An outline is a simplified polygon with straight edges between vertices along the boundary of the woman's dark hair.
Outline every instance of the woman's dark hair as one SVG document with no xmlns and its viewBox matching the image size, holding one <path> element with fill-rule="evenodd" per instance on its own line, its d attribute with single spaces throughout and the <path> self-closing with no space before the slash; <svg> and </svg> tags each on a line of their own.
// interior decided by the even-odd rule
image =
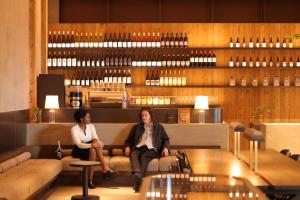
<svg viewBox="0 0 300 200">
<path fill-rule="evenodd" d="M 147 111 L 149 114 L 151 118 L 151 121 L 153 121 L 153 113 L 150 107 L 145 107 L 141 108 L 139 115 L 139 118 L 142 122 L 142 113 L 143 111 Z"/>
<path fill-rule="evenodd" d="M 88 112 L 89 114 L 89 111 L 83 108 L 80 108 L 76 110 L 74 114 L 74 120 L 78 123 L 82 122 L 80 120 L 80 119 L 85 117 Z"/>
</svg>

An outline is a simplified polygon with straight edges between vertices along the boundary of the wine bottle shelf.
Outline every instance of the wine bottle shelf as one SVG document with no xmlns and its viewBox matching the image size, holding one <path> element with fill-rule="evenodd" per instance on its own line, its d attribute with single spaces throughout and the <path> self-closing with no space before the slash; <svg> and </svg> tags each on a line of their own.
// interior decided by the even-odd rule
<svg viewBox="0 0 300 200">
<path fill-rule="evenodd" d="M 204 67 L 198 66 L 180 67 L 176 66 L 164 67 L 144 67 L 146 66 L 141 67 L 123 66 L 104 66 L 102 67 L 48 67 L 48 70 L 95 70 L 100 69 L 98 70 L 105 69 L 150 69 L 154 69 L 152 70 L 158 69 L 163 70 L 182 69 L 186 70 L 187 69 L 205 69 L 209 70 L 214 69 L 226 69 L 245 70 L 262 70 L 260 69 L 267 70 L 285 70 L 300 69 L 300 67 L 237 67 L 219 66 L 221 67 L 216 66 Z"/>
<path fill-rule="evenodd" d="M 143 88 L 159 89 L 164 88 L 181 88 L 185 89 L 194 88 L 233 88 L 231 89 L 238 88 L 243 88 L 260 89 L 277 89 L 294 88 L 299 88 L 300 90 L 300 86 L 143 86 L 131 85 L 126 87 L 130 89 Z"/>
</svg>

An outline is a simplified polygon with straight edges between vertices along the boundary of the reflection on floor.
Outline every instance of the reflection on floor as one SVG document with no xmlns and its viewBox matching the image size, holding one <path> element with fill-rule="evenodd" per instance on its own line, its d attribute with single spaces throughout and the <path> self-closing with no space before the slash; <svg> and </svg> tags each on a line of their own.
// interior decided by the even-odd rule
<svg viewBox="0 0 300 200">
<path fill-rule="evenodd" d="M 98 187 L 98 188 L 91 190 L 89 190 L 89 194 L 94 195 L 99 195 L 101 200 L 120 200 L 124 199 L 129 200 L 138 200 L 140 194 L 138 193 L 134 193 L 134 190 L 130 187 L 108 187 L 106 188 L 102 187 Z M 52 190 L 50 196 L 46 199 L 51 200 L 70 200 L 72 195 L 82 194 L 82 188 L 79 186 L 58 186 Z"/>
</svg>

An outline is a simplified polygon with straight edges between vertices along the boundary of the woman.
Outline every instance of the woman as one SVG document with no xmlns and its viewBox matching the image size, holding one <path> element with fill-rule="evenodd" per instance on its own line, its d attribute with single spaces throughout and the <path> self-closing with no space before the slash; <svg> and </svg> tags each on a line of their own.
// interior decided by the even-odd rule
<svg viewBox="0 0 300 200">
<path fill-rule="evenodd" d="M 74 145 L 72 155 L 75 158 L 79 158 L 82 160 L 86 160 L 93 161 L 100 160 L 102 164 L 104 178 L 113 175 L 115 172 L 110 169 L 108 163 L 104 159 L 102 150 L 104 146 L 103 142 L 99 140 L 94 126 L 91 122 L 90 113 L 85 109 L 81 108 L 76 110 L 74 114 L 74 118 L 77 123 L 71 129 L 71 133 Z M 88 185 L 91 190 L 97 187 L 92 183 L 94 171 L 91 167 L 89 170 Z"/>
<path fill-rule="evenodd" d="M 169 156 L 169 149 L 168 151 L 169 144 L 169 138 L 165 131 L 164 127 L 158 123 L 153 121 L 153 117 L 152 112 L 150 108 L 142 108 L 140 112 L 140 119 L 143 123 L 136 124 L 131 130 L 129 135 L 124 144 L 125 150 L 125 155 L 130 157 L 131 166 L 133 174 L 135 174 L 136 180 L 134 187 L 134 191 L 138 192 L 139 190 L 142 178 L 144 177 L 149 163 L 152 159 L 162 156 Z"/>
</svg>

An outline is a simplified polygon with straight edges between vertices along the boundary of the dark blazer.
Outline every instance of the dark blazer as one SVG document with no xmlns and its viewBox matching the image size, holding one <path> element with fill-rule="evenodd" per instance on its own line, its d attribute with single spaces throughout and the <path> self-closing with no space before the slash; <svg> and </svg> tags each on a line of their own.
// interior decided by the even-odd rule
<svg viewBox="0 0 300 200">
<path fill-rule="evenodd" d="M 158 156 L 160 156 L 164 147 L 169 148 L 169 138 L 163 126 L 156 122 L 153 122 L 153 145 L 156 150 L 157 150 L 158 154 Z M 145 131 L 144 124 L 145 123 L 139 123 L 132 127 L 132 128 L 126 140 L 125 141 L 124 147 L 129 147 L 132 149 L 140 142 L 141 138 Z"/>
</svg>

